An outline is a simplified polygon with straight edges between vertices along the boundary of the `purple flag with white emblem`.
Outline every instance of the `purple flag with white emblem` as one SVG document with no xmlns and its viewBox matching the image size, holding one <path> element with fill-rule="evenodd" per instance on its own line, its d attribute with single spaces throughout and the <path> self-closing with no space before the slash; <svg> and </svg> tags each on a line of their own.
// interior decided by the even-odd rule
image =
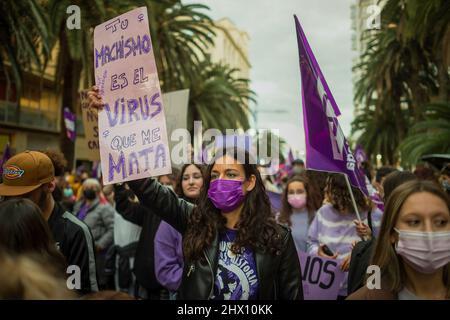
<svg viewBox="0 0 450 320">
<path fill-rule="evenodd" d="M 303 114 L 305 133 L 306 155 L 306 166 L 308 169 L 331 172 L 343 173 L 347 175 L 351 184 L 355 187 L 359 188 L 365 195 L 369 195 L 366 187 L 364 176 L 358 168 L 354 156 L 342 131 L 337 118 L 341 113 L 333 97 L 317 62 L 307 41 L 306 37 L 296 16 L 295 17 L 298 44 L 301 76 L 302 82 Z"/>
<path fill-rule="evenodd" d="M 64 121 L 66 129 L 67 136 L 71 141 L 75 141 L 76 134 L 75 131 L 75 125 L 76 115 L 69 110 L 69 108 L 65 107 L 64 110 Z"/>
</svg>

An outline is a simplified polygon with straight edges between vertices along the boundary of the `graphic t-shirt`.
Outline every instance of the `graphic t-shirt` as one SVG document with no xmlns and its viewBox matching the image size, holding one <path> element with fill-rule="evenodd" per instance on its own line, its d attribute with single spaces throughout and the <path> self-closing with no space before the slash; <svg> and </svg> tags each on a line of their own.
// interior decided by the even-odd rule
<svg viewBox="0 0 450 320">
<path fill-rule="evenodd" d="M 231 250 L 231 246 L 238 232 L 234 230 L 227 229 L 220 235 L 219 244 L 219 258 L 213 296 L 212 299 L 219 300 L 255 300 L 257 297 L 258 287 L 258 283 L 255 260 L 253 252 L 248 248 L 242 249 L 241 253 L 236 255 Z"/>
</svg>

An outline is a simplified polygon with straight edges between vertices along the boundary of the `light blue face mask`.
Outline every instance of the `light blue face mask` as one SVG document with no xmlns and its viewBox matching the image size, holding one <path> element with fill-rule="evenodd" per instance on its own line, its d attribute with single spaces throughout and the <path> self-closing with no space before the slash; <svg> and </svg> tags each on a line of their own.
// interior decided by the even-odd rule
<svg viewBox="0 0 450 320">
<path fill-rule="evenodd" d="M 64 193 L 64 197 L 69 198 L 73 196 L 73 192 L 72 188 L 65 188 L 63 192 Z"/>
</svg>

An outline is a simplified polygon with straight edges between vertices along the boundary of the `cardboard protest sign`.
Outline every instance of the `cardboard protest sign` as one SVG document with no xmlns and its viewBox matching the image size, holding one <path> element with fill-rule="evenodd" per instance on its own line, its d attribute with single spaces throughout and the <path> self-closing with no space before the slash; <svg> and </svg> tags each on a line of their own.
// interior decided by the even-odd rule
<svg viewBox="0 0 450 320">
<path fill-rule="evenodd" d="M 184 90 L 181 90 L 169 92 L 163 94 L 163 102 L 166 120 L 167 120 L 167 134 L 168 134 L 170 150 L 173 150 L 174 145 L 176 144 L 179 138 L 176 134 L 172 135 L 177 129 L 183 129 L 185 132 L 187 129 L 187 117 L 188 113 L 189 91 L 188 89 Z M 174 141 L 171 141 L 173 137 Z"/>
<path fill-rule="evenodd" d="M 104 184 L 109 184 L 155 176 L 171 173 L 171 164 L 163 103 L 149 29 L 147 11 L 146 7 L 140 7 L 110 20 L 96 27 L 94 31 L 94 62 L 96 83 L 105 104 L 105 108 L 99 112 L 98 117 L 100 152 Z"/>
<path fill-rule="evenodd" d="M 339 290 L 345 274 L 339 267 L 340 261 L 333 259 L 329 259 L 315 255 L 310 255 L 303 252 L 299 252 L 302 276 L 304 300 L 336 300 L 338 295 Z"/>
<path fill-rule="evenodd" d="M 98 133 L 98 113 L 97 109 L 89 107 L 87 94 L 89 90 L 80 90 L 80 98 L 82 114 L 82 118 L 84 130 L 86 147 L 86 155 L 87 159 L 92 161 L 96 161 L 100 160 L 99 140 Z"/>
</svg>

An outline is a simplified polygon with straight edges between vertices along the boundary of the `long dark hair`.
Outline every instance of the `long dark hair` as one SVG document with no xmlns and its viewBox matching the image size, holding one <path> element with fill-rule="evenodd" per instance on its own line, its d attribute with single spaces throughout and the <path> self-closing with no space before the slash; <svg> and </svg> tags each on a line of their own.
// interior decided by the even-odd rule
<svg viewBox="0 0 450 320">
<path fill-rule="evenodd" d="M 273 214 L 272 214 L 270 201 L 266 193 L 264 185 L 257 167 L 251 159 L 249 154 L 240 150 L 234 149 L 228 149 L 223 151 L 220 155 L 216 156 L 208 166 L 205 173 L 204 183 L 197 206 L 193 211 L 189 218 L 188 228 L 183 238 L 183 250 L 185 258 L 189 261 L 197 260 L 202 258 L 202 254 L 204 249 L 211 245 L 217 233 L 225 230 L 226 219 L 221 214 L 220 210 L 216 208 L 208 197 L 208 191 L 211 179 L 211 172 L 216 160 L 226 155 L 235 159 L 243 166 L 245 173 L 245 180 L 249 179 L 253 174 L 256 178 L 255 187 L 250 191 L 246 195 L 240 219 L 237 225 L 237 235 L 234 243 L 231 248 L 232 252 L 236 254 L 240 253 L 242 248 L 248 247 L 254 250 L 268 251 L 272 254 L 279 254 L 281 249 L 281 236 Z M 240 156 L 243 152 L 245 156 L 245 161 L 239 161 Z"/>
<path fill-rule="evenodd" d="M 321 199 L 320 195 L 313 184 L 312 185 L 306 175 L 303 174 L 292 177 L 287 183 L 284 191 L 282 195 L 282 206 L 279 217 L 278 219 L 280 223 L 286 224 L 290 227 L 292 225 L 291 218 L 293 211 L 291 206 L 288 201 L 288 189 L 290 184 L 294 182 L 302 182 L 305 188 L 307 201 L 306 206 L 308 213 L 308 220 L 310 224 L 314 216 L 315 212 L 320 208 L 321 203 Z"/>
<path fill-rule="evenodd" d="M 12 199 L 0 202 L 0 246 L 4 249 L 12 254 L 29 254 L 41 258 L 43 262 L 50 263 L 56 267 L 60 271 L 65 273 L 66 263 L 65 258 L 57 249 L 48 225 L 42 216 L 41 209 L 30 200 L 22 198 L 23 199 Z"/>
<path fill-rule="evenodd" d="M 175 192 L 179 197 L 184 199 L 190 202 L 195 203 L 197 202 L 197 200 L 186 197 L 182 188 L 182 186 L 183 176 L 185 171 L 190 165 L 194 165 L 195 167 L 199 169 L 202 175 L 203 179 L 205 179 L 204 172 L 204 166 L 197 164 L 191 163 L 193 164 L 187 163 L 189 164 L 184 164 L 179 175 L 177 177 L 176 185 L 174 190 Z"/>
<path fill-rule="evenodd" d="M 329 199 L 332 205 L 335 209 L 341 213 L 350 212 L 354 212 L 354 208 L 352 202 L 350 194 L 344 175 L 335 173 L 337 174 L 330 174 L 327 180 L 326 190 L 328 191 Z M 352 191 L 359 211 L 368 211 L 369 207 L 368 201 L 363 194 L 358 188 L 352 187 Z"/>
</svg>

